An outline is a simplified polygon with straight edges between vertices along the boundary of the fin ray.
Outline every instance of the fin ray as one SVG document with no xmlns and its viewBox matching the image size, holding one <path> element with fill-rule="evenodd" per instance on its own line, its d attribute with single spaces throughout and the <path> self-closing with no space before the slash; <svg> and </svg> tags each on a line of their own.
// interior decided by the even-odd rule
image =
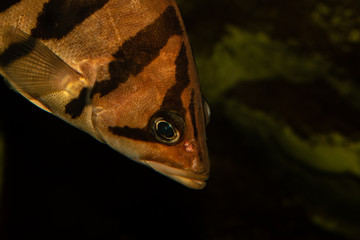
<svg viewBox="0 0 360 240">
<path fill-rule="evenodd" d="M 25 96 L 29 96 L 36 98 L 58 91 L 65 91 L 70 82 L 78 82 L 83 85 L 85 83 L 79 81 L 83 77 L 68 65 L 40 41 L 34 38 L 17 28 L 8 26 L 5 30 L 2 39 L 7 48 L 0 55 L 0 70 L 13 88 Z"/>
</svg>

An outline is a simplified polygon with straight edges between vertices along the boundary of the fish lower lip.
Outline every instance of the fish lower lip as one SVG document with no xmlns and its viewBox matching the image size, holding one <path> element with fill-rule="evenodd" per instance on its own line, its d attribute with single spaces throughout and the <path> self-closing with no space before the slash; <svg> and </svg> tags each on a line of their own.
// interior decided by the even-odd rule
<svg viewBox="0 0 360 240">
<path fill-rule="evenodd" d="M 163 164 L 151 161 L 142 161 L 144 164 L 156 171 L 190 188 L 195 189 L 203 189 L 206 185 L 207 176 L 205 176 L 193 173 L 189 171 L 179 169 L 167 166 Z"/>
</svg>

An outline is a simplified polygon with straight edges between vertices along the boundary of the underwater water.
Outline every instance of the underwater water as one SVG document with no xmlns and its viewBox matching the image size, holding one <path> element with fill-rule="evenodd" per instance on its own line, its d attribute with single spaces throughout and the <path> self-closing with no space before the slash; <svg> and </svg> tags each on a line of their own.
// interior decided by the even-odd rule
<svg viewBox="0 0 360 240">
<path fill-rule="evenodd" d="M 360 6 L 356 0 L 338 1 L 325 1 L 305 0 L 296 2 L 283 0 L 266 1 L 236 0 L 214 1 L 210 0 L 186 1 L 179 2 L 194 51 L 204 94 L 211 106 L 212 116 L 207 130 L 209 152 L 211 160 L 211 176 L 205 189 L 200 191 L 190 190 L 124 157 L 80 131 L 30 104 L 19 95 L 8 89 L 4 83 L 0 81 L 0 100 L 2 107 L 0 118 L 0 164 L 2 157 L 1 143 L 6 147 L 2 178 L 1 239 L 17 239 L 33 237 L 52 239 L 62 239 L 71 235 L 79 238 L 118 239 L 142 239 L 151 237 L 173 239 L 322 239 L 330 240 L 360 239 L 360 89 L 359 84 L 360 70 Z"/>
</svg>

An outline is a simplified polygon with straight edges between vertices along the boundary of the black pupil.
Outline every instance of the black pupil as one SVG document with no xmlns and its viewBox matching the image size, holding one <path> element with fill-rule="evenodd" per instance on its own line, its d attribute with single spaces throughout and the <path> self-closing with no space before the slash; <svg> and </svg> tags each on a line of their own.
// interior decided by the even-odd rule
<svg viewBox="0 0 360 240">
<path fill-rule="evenodd" d="M 158 123 L 158 134 L 163 137 L 167 138 L 171 138 L 174 137 L 175 134 L 173 129 L 171 125 L 169 123 L 165 122 L 162 122 Z"/>
</svg>

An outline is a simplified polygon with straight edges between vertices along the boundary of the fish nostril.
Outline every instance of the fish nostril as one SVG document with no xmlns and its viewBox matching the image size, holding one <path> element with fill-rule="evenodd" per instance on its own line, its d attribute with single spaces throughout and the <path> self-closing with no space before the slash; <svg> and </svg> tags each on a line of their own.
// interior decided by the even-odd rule
<svg viewBox="0 0 360 240">
<path fill-rule="evenodd" d="M 187 140 L 184 144 L 184 145 L 186 152 L 194 152 L 195 149 L 193 144 L 188 141 Z"/>
</svg>

